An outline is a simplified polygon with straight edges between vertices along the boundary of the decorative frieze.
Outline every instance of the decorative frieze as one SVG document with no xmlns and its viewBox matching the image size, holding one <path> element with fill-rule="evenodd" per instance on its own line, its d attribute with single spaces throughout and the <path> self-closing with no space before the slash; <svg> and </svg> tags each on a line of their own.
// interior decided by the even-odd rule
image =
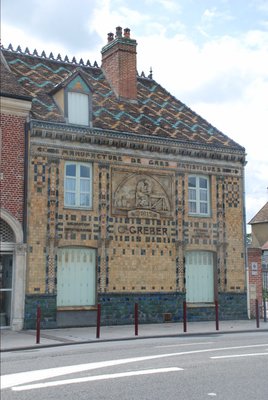
<svg viewBox="0 0 268 400">
<path fill-rule="evenodd" d="M 31 121 L 31 138 L 37 138 L 59 140 L 63 143 L 67 141 L 80 143 L 97 146 L 106 146 L 118 149 L 128 149 L 136 151 L 154 153 L 195 158 L 196 159 L 210 159 L 214 161 L 237 162 L 245 165 L 245 152 L 237 149 L 231 148 L 226 149 L 222 147 L 216 147 L 212 145 L 183 141 L 174 140 L 170 138 L 163 138 L 158 136 L 140 135 L 134 135 L 130 133 L 116 131 L 100 130 L 92 128 L 76 127 L 71 127 L 65 124 L 59 123 L 49 123 L 38 121 Z"/>
</svg>

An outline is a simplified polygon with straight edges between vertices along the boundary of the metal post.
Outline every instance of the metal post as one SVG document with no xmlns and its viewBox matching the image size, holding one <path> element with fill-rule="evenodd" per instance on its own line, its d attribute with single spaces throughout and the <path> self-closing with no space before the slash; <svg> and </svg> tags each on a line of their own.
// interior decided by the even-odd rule
<svg viewBox="0 0 268 400">
<path fill-rule="evenodd" d="M 218 302 L 219 301 L 215 300 L 215 315 L 216 329 L 218 332 L 219 328 L 219 317 L 218 306 Z"/>
<path fill-rule="evenodd" d="M 264 318 L 264 322 L 267 322 L 267 314 L 266 303 L 266 299 L 264 296 L 263 301 L 263 306 Z"/>
<path fill-rule="evenodd" d="M 187 332 L 187 305 L 186 301 L 183 301 L 183 332 Z"/>
<path fill-rule="evenodd" d="M 135 303 L 134 312 L 135 329 L 135 336 L 138 336 L 138 303 Z"/>
<path fill-rule="evenodd" d="M 260 320 L 259 322 L 259 305 L 258 300 L 257 298 L 255 302 L 256 310 L 256 326 L 258 329 L 260 325 L 259 324 Z"/>
<path fill-rule="evenodd" d="M 37 306 L 36 315 L 36 344 L 39 344 L 40 342 L 40 331 L 41 315 L 41 310 L 40 305 Z"/>
<path fill-rule="evenodd" d="M 97 319 L 96 334 L 96 338 L 100 338 L 100 331 L 101 315 L 101 305 L 102 304 L 98 303 L 97 308 Z"/>
</svg>

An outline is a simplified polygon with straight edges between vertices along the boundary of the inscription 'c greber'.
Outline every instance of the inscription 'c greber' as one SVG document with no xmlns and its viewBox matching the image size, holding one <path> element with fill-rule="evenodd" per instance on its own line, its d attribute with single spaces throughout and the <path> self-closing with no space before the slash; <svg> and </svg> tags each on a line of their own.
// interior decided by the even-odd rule
<svg viewBox="0 0 268 400">
<path fill-rule="evenodd" d="M 168 229 L 164 227 L 158 227 L 150 226 L 152 227 L 144 226 L 133 226 L 135 225 L 128 226 L 124 225 L 120 225 L 119 227 L 118 225 L 118 233 L 121 234 L 130 234 L 145 235 L 149 235 L 164 236 L 168 235 Z"/>
</svg>

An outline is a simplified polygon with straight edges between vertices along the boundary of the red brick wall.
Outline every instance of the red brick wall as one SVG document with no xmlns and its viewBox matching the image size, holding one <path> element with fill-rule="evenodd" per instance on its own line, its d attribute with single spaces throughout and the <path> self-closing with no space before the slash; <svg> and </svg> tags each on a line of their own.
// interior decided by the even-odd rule
<svg viewBox="0 0 268 400">
<path fill-rule="evenodd" d="M 260 248 L 248 248 L 248 262 L 249 284 L 250 306 L 250 312 L 251 316 L 256 316 L 256 298 L 258 301 L 261 308 L 262 306 L 262 269 L 261 258 L 262 252 Z M 257 265 L 257 270 L 254 270 L 252 263 L 256 263 L 254 264 Z M 256 289 L 256 297 L 255 294 L 255 287 Z"/>
<path fill-rule="evenodd" d="M 15 217 L 18 221 L 23 222 L 24 186 L 24 164 L 25 142 L 24 133 L 25 117 L 5 114 L 1 114 L 1 180 L 0 178 L 1 208 L 6 210 Z"/>
<path fill-rule="evenodd" d="M 106 77 L 110 83 L 117 96 L 128 99 L 133 99 L 134 101 L 137 97 L 137 78 L 136 55 L 136 45 L 132 45 L 125 43 L 115 41 L 114 45 L 103 53 L 102 60 L 102 67 L 105 73 Z"/>
</svg>

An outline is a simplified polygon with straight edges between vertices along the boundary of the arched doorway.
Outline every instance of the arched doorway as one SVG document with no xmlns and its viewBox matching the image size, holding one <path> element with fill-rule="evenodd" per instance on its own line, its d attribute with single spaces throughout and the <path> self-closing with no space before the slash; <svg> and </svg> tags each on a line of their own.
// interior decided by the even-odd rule
<svg viewBox="0 0 268 400">
<path fill-rule="evenodd" d="M 1 209 L 0 218 L 0 303 L 0 321 L 1 327 L 9 327 L 14 330 L 19 330 L 23 329 L 24 321 L 25 283 L 26 257 L 26 246 L 23 242 L 23 233 L 21 224 L 9 213 L 5 210 Z"/>
</svg>

